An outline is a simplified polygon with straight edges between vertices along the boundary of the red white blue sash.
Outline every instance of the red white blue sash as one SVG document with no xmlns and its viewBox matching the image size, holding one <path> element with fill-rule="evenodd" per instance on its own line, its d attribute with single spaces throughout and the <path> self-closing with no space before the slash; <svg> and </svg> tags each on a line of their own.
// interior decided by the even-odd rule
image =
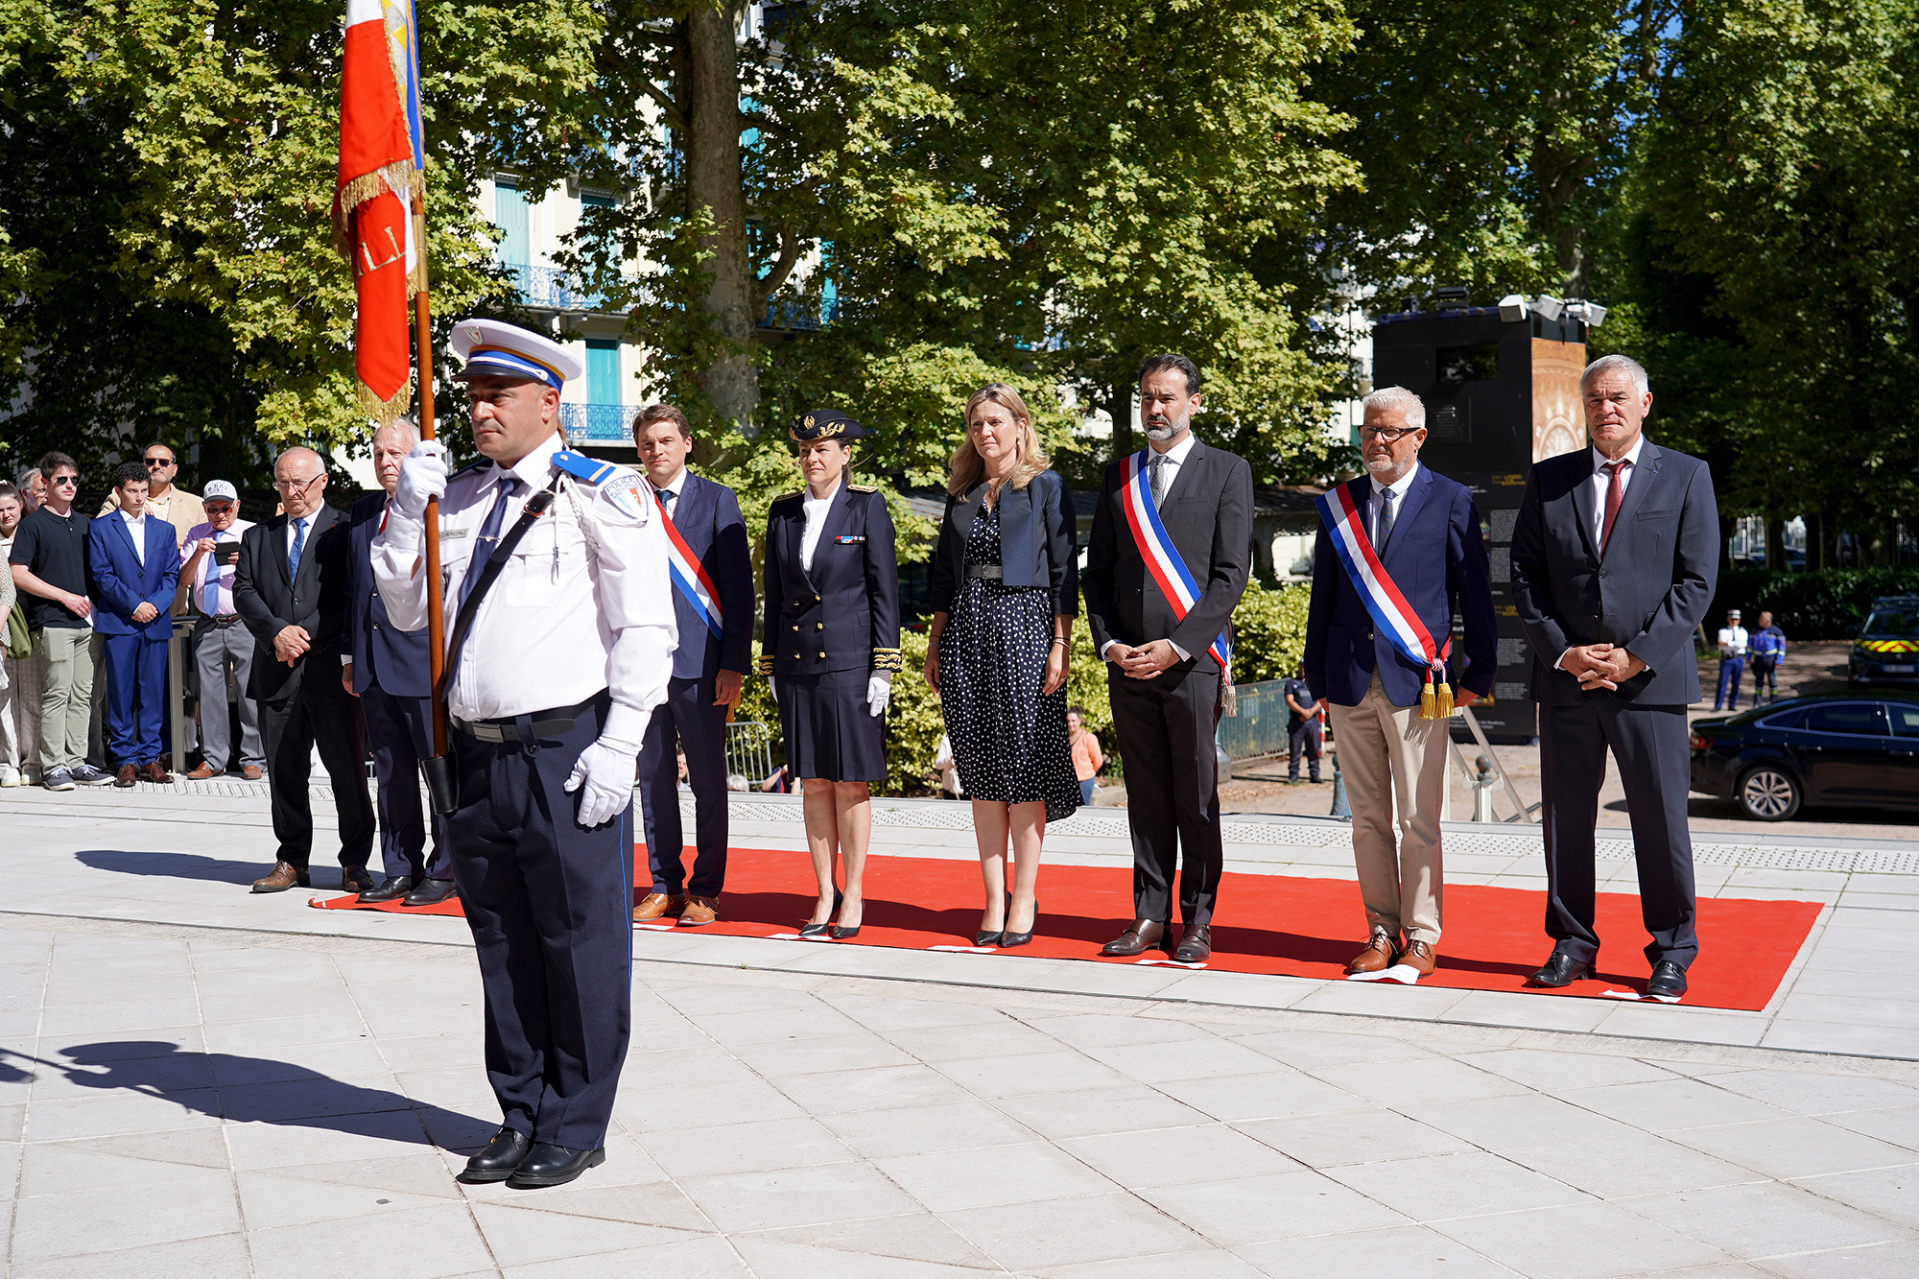
<svg viewBox="0 0 1919 1279">
<path fill-rule="evenodd" d="M 1382 634 L 1408 662 L 1431 672 L 1443 670 L 1451 636 L 1442 648 L 1435 641 L 1382 566 L 1370 542 L 1348 484 L 1342 484 L 1314 500 L 1342 566 Z"/>
<path fill-rule="evenodd" d="M 691 551 L 662 502 L 658 507 L 669 544 L 669 572 L 675 588 L 702 620 L 715 639 L 724 638 L 722 609 L 713 583 L 700 561 Z"/>
<path fill-rule="evenodd" d="M 1177 619 L 1182 619 L 1197 604 L 1201 591 L 1162 524 L 1149 487 L 1147 467 L 1150 450 L 1142 450 L 1126 459 L 1125 480 L 1121 492 L 1123 508 L 1135 543 L 1148 570 L 1170 603 Z M 1208 650 L 1225 671 L 1231 667 L 1231 642 L 1223 631 L 1212 643 Z"/>
</svg>

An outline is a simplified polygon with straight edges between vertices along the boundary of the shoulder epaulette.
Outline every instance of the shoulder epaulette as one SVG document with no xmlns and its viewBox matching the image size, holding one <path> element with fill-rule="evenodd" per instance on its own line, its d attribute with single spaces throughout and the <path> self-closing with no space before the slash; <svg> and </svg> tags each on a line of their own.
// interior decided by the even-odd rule
<svg viewBox="0 0 1919 1279">
<path fill-rule="evenodd" d="M 771 500 L 776 503 L 793 500 L 801 500 L 804 496 L 804 490 L 799 490 L 780 495 Z"/>
<path fill-rule="evenodd" d="M 855 484 L 848 484 L 849 491 L 863 493 L 878 493 L 879 489 L 875 486 Z"/>
<path fill-rule="evenodd" d="M 552 454 L 551 463 L 566 473 L 591 484 L 603 485 L 629 469 L 611 463 L 598 460 L 571 450 L 562 450 Z"/>
</svg>

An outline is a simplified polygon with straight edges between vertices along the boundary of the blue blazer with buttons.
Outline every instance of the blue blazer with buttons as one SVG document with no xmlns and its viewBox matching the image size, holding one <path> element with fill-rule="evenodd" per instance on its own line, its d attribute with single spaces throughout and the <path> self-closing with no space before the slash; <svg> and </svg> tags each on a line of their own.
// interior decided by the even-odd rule
<svg viewBox="0 0 1919 1279">
<path fill-rule="evenodd" d="M 804 526 L 803 491 L 779 497 L 770 505 L 765 546 L 762 656 L 758 673 L 777 676 L 900 669 L 900 626 L 898 572 L 894 530 L 883 495 L 872 488 L 843 482 L 828 508 L 810 570 L 801 563 Z"/>
<path fill-rule="evenodd" d="M 151 639 L 167 640 L 172 635 L 171 612 L 181 561 L 173 525 L 149 514 L 144 523 L 144 563 L 136 553 L 131 529 L 117 510 L 91 520 L 88 526 L 88 549 L 96 606 L 93 616 L 94 631 L 104 636 L 142 634 Z M 132 615 L 141 603 L 152 603 L 158 612 L 145 624 L 132 622 Z"/>
<path fill-rule="evenodd" d="M 999 503 L 1002 585 L 1008 587 L 1049 588 L 1054 615 L 1077 616 L 1079 595 L 1075 513 L 1068 487 L 1062 477 L 1050 470 L 1035 475 L 1024 488 L 1003 487 Z M 932 613 L 950 612 L 964 573 L 966 546 L 975 519 L 983 506 L 986 488 L 983 480 L 961 496 L 949 496 L 940 528 L 931 572 L 930 599 Z"/>
<path fill-rule="evenodd" d="M 710 680 L 722 669 L 749 675 L 753 670 L 750 650 L 754 622 L 755 600 L 749 540 L 735 492 L 731 488 L 689 473 L 669 511 L 674 527 L 712 581 L 722 615 L 722 637 L 715 637 L 677 587 L 674 594 L 679 643 L 674 659 L 673 678 Z"/>
<path fill-rule="evenodd" d="M 1496 673 L 1498 643 L 1488 556 L 1476 507 L 1469 489 L 1421 465 L 1398 511 L 1380 563 L 1437 644 L 1444 645 L 1456 611 L 1463 620 L 1464 635 L 1454 641 L 1448 671 L 1450 682 L 1483 697 L 1491 691 Z M 1395 706 L 1408 707 L 1419 701 L 1426 668 L 1412 665 L 1377 630 L 1371 614 L 1340 563 L 1323 526 L 1317 537 L 1305 653 L 1305 678 L 1314 697 L 1349 707 L 1361 702 L 1377 669 L 1385 695 Z M 1345 485 L 1362 512 L 1371 499 L 1371 477 L 1363 475 Z"/>
<path fill-rule="evenodd" d="M 397 698 L 425 698 L 431 696 L 429 631 L 404 632 L 390 624 L 371 569 L 371 543 L 380 530 L 388 498 L 383 491 L 358 499 L 350 513 L 347 575 L 349 588 L 341 657 L 352 663 L 353 692 L 361 696 L 376 680 L 381 689 Z"/>
</svg>

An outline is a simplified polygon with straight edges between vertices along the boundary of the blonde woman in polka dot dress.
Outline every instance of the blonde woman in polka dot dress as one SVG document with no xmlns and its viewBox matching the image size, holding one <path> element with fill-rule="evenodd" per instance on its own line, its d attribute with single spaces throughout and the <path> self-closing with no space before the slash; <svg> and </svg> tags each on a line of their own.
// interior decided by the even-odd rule
<svg viewBox="0 0 1919 1279">
<path fill-rule="evenodd" d="M 994 382 L 973 393 L 965 406 L 966 436 L 954 453 L 932 576 L 933 618 L 924 675 L 941 699 L 944 721 L 964 788 L 971 801 L 986 898 L 976 944 L 1015 947 L 1031 941 L 1038 909 L 1036 886 L 1046 822 L 1069 816 L 1082 803 L 1065 722 L 1069 632 L 1078 607 L 1074 512 L 1070 493 L 1041 450 L 1027 407 L 1014 388 Z"/>
</svg>

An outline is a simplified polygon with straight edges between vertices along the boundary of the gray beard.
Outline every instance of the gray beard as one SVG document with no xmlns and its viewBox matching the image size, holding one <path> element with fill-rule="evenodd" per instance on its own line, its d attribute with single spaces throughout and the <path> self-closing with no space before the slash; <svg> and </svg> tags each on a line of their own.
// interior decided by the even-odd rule
<svg viewBox="0 0 1919 1279">
<path fill-rule="evenodd" d="M 1144 431 L 1148 439 L 1152 441 L 1163 441 L 1174 438 L 1179 432 L 1175 426 L 1168 424 L 1160 426 L 1147 426 Z"/>
</svg>

